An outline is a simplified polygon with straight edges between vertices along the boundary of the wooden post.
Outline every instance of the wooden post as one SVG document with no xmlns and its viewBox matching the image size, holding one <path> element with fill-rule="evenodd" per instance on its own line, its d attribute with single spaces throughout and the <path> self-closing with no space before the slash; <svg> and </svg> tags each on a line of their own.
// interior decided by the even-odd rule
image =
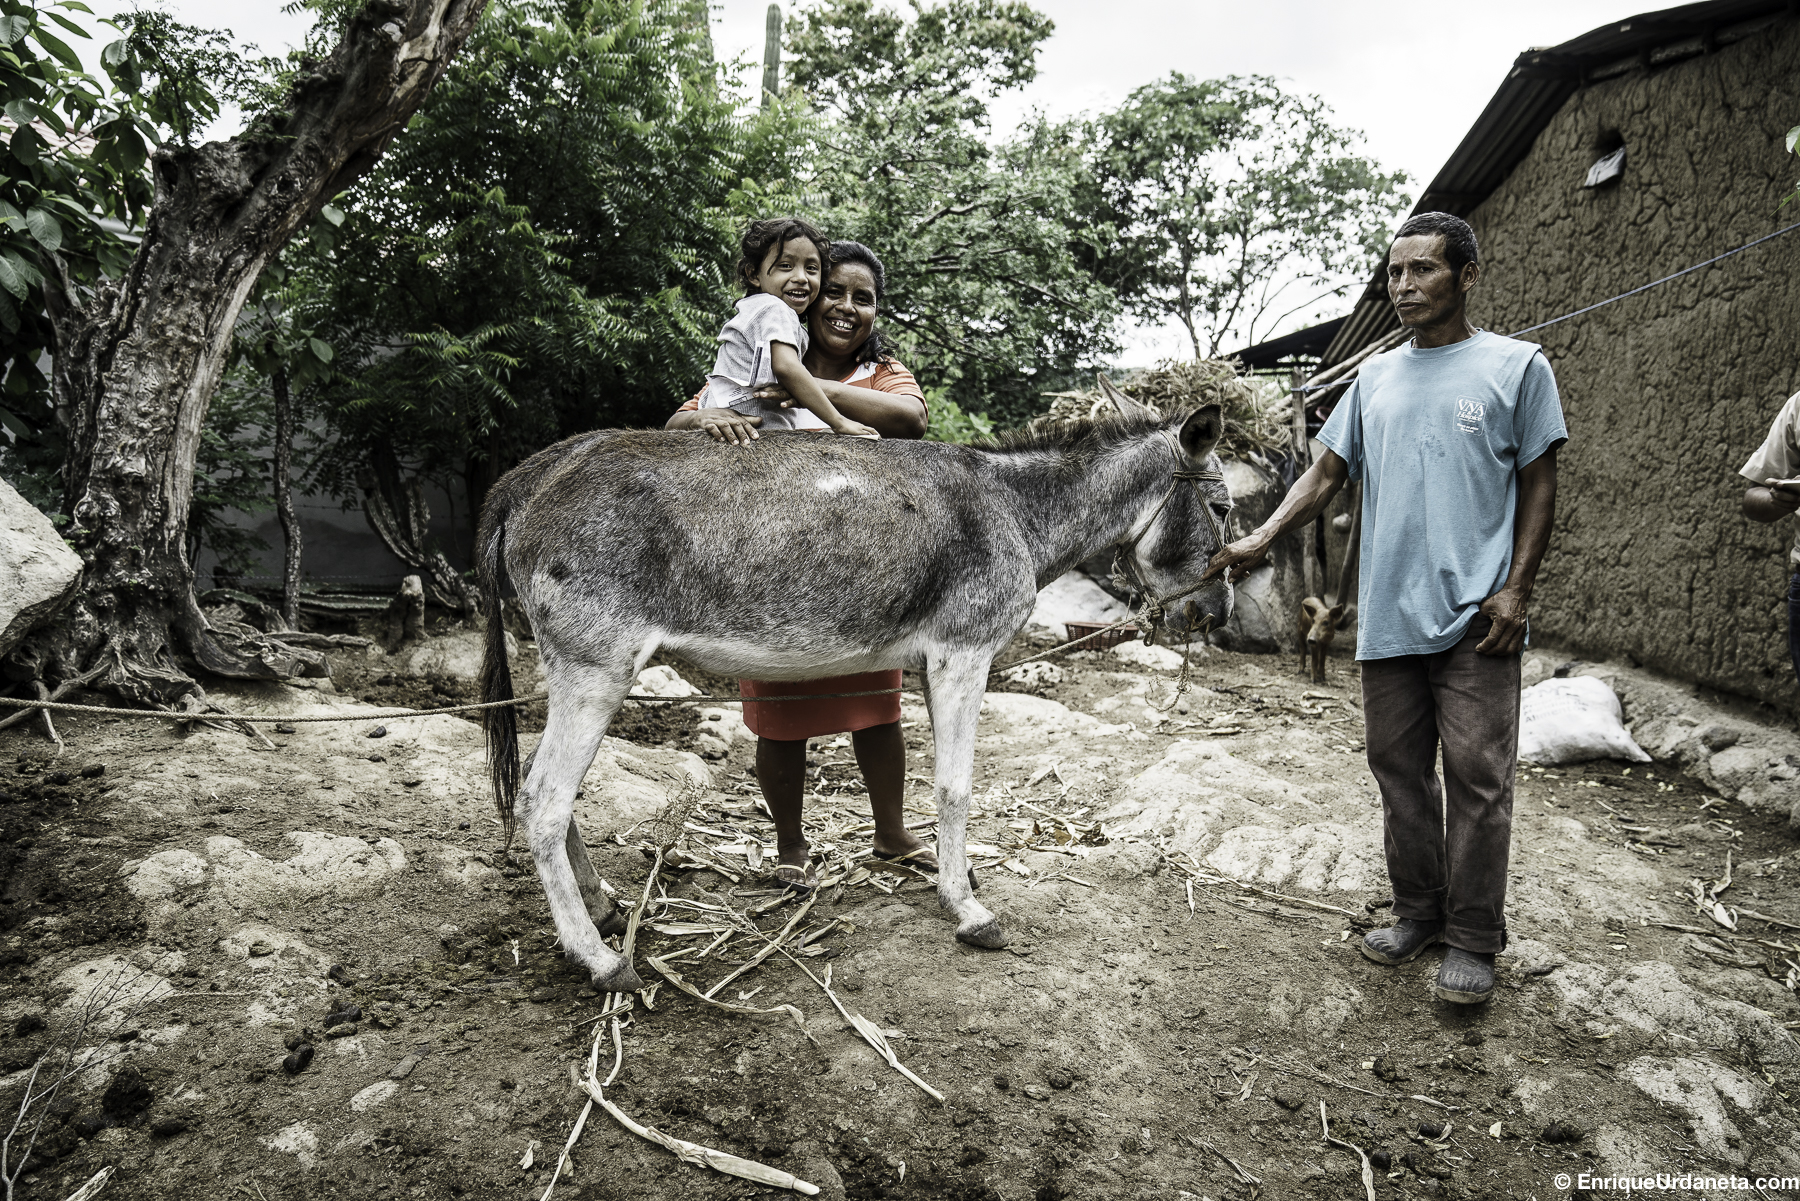
<svg viewBox="0 0 1800 1201">
<path fill-rule="evenodd" d="M 1306 411 L 1310 394 L 1299 391 L 1305 380 L 1305 373 L 1296 367 L 1292 376 L 1292 401 L 1293 411 L 1292 434 L 1296 478 L 1311 466 L 1310 442 L 1307 435 Z M 1307 596 L 1320 596 L 1324 584 L 1314 531 L 1300 531 L 1302 547 L 1303 580 Z"/>
</svg>

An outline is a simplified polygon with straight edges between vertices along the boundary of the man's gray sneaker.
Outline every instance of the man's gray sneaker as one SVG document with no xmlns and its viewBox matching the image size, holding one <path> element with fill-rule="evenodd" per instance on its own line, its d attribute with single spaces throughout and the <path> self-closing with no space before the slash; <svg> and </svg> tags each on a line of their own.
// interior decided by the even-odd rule
<svg viewBox="0 0 1800 1201">
<path fill-rule="evenodd" d="M 1383 965 L 1393 966 L 1409 962 L 1427 947 L 1441 941 L 1442 922 L 1423 922 L 1401 917 L 1391 927 L 1370 931 L 1360 943 L 1363 956 Z"/>
<path fill-rule="evenodd" d="M 1489 1001 L 1495 984 L 1494 955 L 1470 952 L 1452 946 L 1447 952 L 1441 964 L 1433 991 L 1439 999 L 1460 1004 L 1475 1004 Z"/>
</svg>

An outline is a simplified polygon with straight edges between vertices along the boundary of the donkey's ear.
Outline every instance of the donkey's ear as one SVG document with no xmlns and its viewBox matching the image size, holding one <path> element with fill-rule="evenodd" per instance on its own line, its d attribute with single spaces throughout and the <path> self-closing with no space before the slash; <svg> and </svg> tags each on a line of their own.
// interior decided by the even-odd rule
<svg viewBox="0 0 1800 1201">
<path fill-rule="evenodd" d="M 1214 449 L 1224 430 L 1223 408 L 1217 404 L 1207 404 L 1189 414 L 1182 424 L 1179 437 L 1183 450 L 1193 459 L 1203 459 Z"/>
<path fill-rule="evenodd" d="M 1149 417 L 1153 418 L 1157 415 L 1153 410 L 1129 397 L 1120 390 L 1102 373 L 1096 377 L 1102 392 L 1111 402 L 1120 415 L 1126 417 Z"/>
</svg>

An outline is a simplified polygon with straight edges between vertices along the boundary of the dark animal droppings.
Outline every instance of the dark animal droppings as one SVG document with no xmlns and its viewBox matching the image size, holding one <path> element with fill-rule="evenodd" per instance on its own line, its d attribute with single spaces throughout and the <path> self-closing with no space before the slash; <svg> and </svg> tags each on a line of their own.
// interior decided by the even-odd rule
<svg viewBox="0 0 1800 1201">
<path fill-rule="evenodd" d="M 104 765 L 100 764 L 93 764 L 83 768 L 80 773 L 82 778 L 91 779 L 97 779 L 104 775 L 105 769 Z"/>
<path fill-rule="evenodd" d="M 283 1070 L 292 1076 L 305 1070 L 311 1064 L 314 1054 L 314 1047 L 309 1043 L 301 1043 L 287 1056 L 282 1061 Z"/>
<path fill-rule="evenodd" d="M 283 722 L 275 725 L 275 732 L 283 734 L 293 734 L 297 732 L 297 728 L 292 724 Z"/>
<path fill-rule="evenodd" d="M 1579 1142 L 1584 1136 L 1584 1132 L 1577 1126 L 1553 1120 L 1542 1132 L 1542 1141 L 1553 1144 Z"/>
<path fill-rule="evenodd" d="M 367 737 L 373 739 L 385 737 L 387 733 L 385 726 L 377 726 L 368 732 Z"/>
<path fill-rule="evenodd" d="M 170 1115 L 156 1119 L 151 1126 L 151 1131 L 154 1136 L 162 1138 L 169 1138 L 184 1133 L 188 1128 L 188 1123 L 186 1119 L 178 1116 Z"/>
<path fill-rule="evenodd" d="M 47 1028 L 47 1022 L 41 1014 L 29 1013 L 20 1017 L 16 1022 L 14 1028 L 14 1036 L 20 1038 L 26 1037 Z"/>
</svg>

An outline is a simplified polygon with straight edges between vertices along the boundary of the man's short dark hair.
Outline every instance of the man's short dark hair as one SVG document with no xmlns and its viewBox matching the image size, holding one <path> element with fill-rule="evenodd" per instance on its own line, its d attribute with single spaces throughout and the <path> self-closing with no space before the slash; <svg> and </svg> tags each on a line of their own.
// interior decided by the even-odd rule
<svg viewBox="0 0 1800 1201">
<path fill-rule="evenodd" d="M 1446 258 L 1454 273 L 1460 276 L 1464 265 L 1479 262 L 1477 239 L 1471 227 L 1459 217 L 1441 212 L 1430 212 L 1414 215 L 1405 221 L 1395 235 L 1395 240 L 1411 236 L 1441 235 L 1444 239 Z"/>
</svg>

